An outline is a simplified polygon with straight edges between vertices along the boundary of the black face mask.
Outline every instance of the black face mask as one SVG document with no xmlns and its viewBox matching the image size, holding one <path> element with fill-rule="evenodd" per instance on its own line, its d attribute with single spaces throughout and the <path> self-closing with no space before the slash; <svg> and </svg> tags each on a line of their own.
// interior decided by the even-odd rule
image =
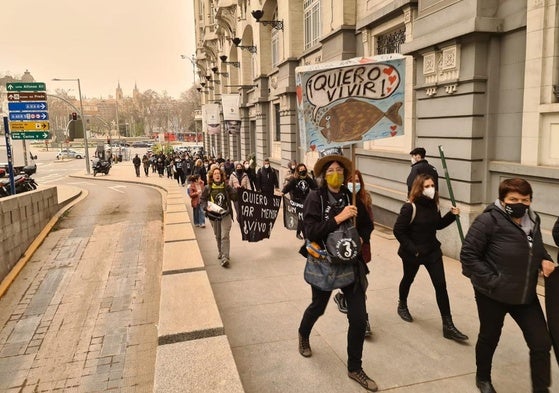
<svg viewBox="0 0 559 393">
<path fill-rule="evenodd" d="M 306 177 L 307 173 L 307 171 L 300 171 L 299 173 L 300 177 Z"/>
<path fill-rule="evenodd" d="M 522 203 L 516 203 L 514 204 L 506 204 L 505 206 L 505 210 L 511 217 L 516 218 L 520 218 L 524 216 L 528 208 L 528 206 Z"/>
<path fill-rule="evenodd" d="M 243 169 L 237 169 L 236 172 L 238 175 L 242 175 L 244 171 Z"/>
</svg>

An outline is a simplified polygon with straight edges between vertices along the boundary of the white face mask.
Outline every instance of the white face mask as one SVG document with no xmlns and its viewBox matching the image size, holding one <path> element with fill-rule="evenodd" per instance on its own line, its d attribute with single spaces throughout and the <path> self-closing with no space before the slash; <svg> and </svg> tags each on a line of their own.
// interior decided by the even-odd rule
<svg viewBox="0 0 559 393">
<path fill-rule="evenodd" d="M 264 168 L 268 168 L 271 166 L 269 164 L 265 164 L 264 167 Z"/>
<path fill-rule="evenodd" d="M 412 165 L 416 163 L 417 162 L 415 158 L 415 157 L 412 156 L 411 159 L 411 163 Z"/>
<path fill-rule="evenodd" d="M 423 195 L 429 198 L 429 199 L 433 199 L 435 195 L 435 191 L 436 192 L 434 187 L 428 187 L 430 188 L 425 188 L 423 191 Z"/>
<path fill-rule="evenodd" d="M 356 182 L 355 185 L 355 192 L 353 188 L 353 183 L 349 182 L 347 185 L 347 188 L 353 193 L 358 193 L 360 191 L 361 185 L 359 182 Z"/>
</svg>

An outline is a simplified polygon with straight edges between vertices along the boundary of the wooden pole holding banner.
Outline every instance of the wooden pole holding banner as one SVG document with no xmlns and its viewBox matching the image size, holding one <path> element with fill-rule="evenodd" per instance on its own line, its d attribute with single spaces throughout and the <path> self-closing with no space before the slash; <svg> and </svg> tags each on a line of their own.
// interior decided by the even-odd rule
<svg viewBox="0 0 559 393">
<path fill-rule="evenodd" d="M 443 149 L 441 144 L 438 146 L 441 160 L 443 167 L 448 190 L 450 199 L 452 204 L 452 206 L 456 206 L 456 202 L 454 196 L 452 187 L 449 176 L 445 158 Z M 464 240 L 464 237 L 459 214 L 456 217 L 456 222 L 458 229 L 459 234 L 462 244 Z"/>
<path fill-rule="evenodd" d="M 352 176 L 352 185 L 353 183 L 352 192 L 352 205 L 356 207 L 356 202 L 355 181 L 355 176 L 356 172 L 355 161 L 355 153 L 354 144 L 350 144 L 350 153 L 352 168 L 351 172 Z M 353 220 L 353 225 L 356 226 L 356 217 L 354 217 Z"/>
</svg>

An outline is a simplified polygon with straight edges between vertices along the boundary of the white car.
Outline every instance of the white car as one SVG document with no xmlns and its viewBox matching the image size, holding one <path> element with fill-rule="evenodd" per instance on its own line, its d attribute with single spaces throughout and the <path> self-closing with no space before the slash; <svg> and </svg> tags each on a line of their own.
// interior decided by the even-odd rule
<svg viewBox="0 0 559 393">
<path fill-rule="evenodd" d="M 84 154 L 71 149 L 61 149 L 57 154 L 56 158 L 59 159 L 67 158 L 71 158 L 82 159 L 84 156 Z"/>
</svg>

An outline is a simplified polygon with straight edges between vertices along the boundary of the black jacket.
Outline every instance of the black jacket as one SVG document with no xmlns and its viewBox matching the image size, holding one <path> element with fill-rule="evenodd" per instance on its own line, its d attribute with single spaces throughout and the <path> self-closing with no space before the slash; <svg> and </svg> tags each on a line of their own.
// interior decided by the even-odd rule
<svg viewBox="0 0 559 393">
<path fill-rule="evenodd" d="M 411 170 L 409 175 L 407 179 L 408 195 L 409 195 L 413 183 L 418 174 L 427 174 L 433 177 L 435 185 L 436 190 L 438 190 L 438 173 L 435 167 L 428 163 L 428 160 L 423 159 L 411 165 Z"/>
<path fill-rule="evenodd" d="M 261 167 L 258 171 L 256 177 L 256 186 L 259 191 L 264 194 L 272 195 L 274 193 L 274 189 L 279 187 L 278 177 L 274 169 L 270 166 L 269 168 Z"/>
<path fill-rule="evenodd" d="M 328 191 L 324 186 L 310 192 L 305 200 L 303 208 L 303 220 L 305 237 L 312 242 L 322 245 L 324 244 L 329 234 L 337 229 L 338 225 L 333 217 L 338 214 L 343 208 L 343 207 L 337 211 L 328 212 L 328 195 Z M 358 199 L 356 199 L 356 204 L 358 211 L 356 222 L 356 227 L 360 237 L 365 244 L 370 242 L 370 236 L 373 229 L 373 224 L 363 203 Z M 343 185 L 340 192 L 344 198 L 347 198 L 351 204 L 351 192 Z"/>
<path fill-rule="evenodd" d="M 552 235 L 556 245 L 559 246 L 559 217 L 556 221 L 552 230 Z M 558 254 L 558 262 L 559 260 L 559 252 Z"/>
<path fill-rule="evenodd" d="M 506 304 L 527 304 L 533 301 L 536 296 L 536 287 L 542 259 L 552 260 L 544 247 L 540 229 L 540 217 L 530 209 L 528 211 L 529 217 L 533 224 L 532 235 L 532 247 L 525 232 L 500 208 L 493 204 L 486 208 L 484 212 L 475 219 L 467 234 L 462 247 L 460 257 L 464 275 L 469 277 L 475 289 L 492 299 Z"/>
<path fill-rule="evenodd" d="M 310 190 L 316 189 L 317 185 L 315 181 L 309 175 L 304 178 L 296 178 L 294 177 L 283 187 L 282 192 L 284 194 L 289 193 L 291 200 L 296 202 L 303 203 Z"/>
<path fill-rule="evenodd" d="M 394 234 L 400 244 L 398 254 L 405 263 L 420 263 L 425 264 L 439 260 L 442 256 L 441 245 L 436 236 L 436 231 L 447 227 L 455 221 L 456 216 L 450 211 L 442 217 L 435 201 L 423 196 L 414 202 L 416 207 L 416 215 L 411 224 L 410 224 L 413 208 L 411 203 L 405 203 L 402 207 L 393 229 Z"/>
</svg>

